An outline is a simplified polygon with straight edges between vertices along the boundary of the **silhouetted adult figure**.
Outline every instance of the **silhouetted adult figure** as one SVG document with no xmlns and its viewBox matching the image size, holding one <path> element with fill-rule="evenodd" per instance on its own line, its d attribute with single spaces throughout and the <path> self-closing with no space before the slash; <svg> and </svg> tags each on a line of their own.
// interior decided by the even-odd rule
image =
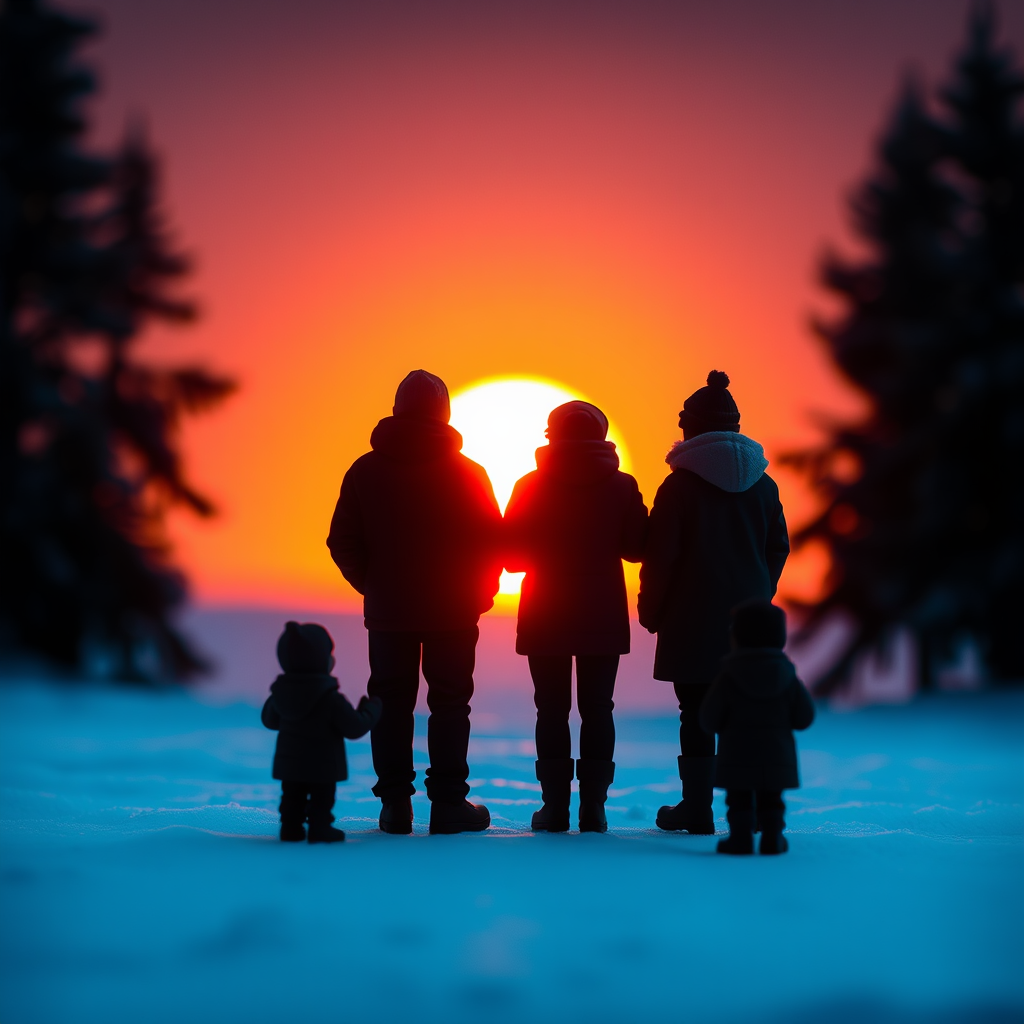
<svg viewBox="0 0 1024 1024">
<path fill-rule="evenodd" d="M 536 450 L 537 469 L 518 480 L 505 513 L 506 569 L 525 572 L 519 611 L 516 650 L 528 656 L 537 710 L 536 737 L 536 775 L 542 786 L 543 806 L 532 817 L 533 830 L 559 832 L 569 829 L 570 784 L 574 773 L 568 718 L 571 706 L 573 656 L 576 660 L 578 706 L 581 716 L 580 757 L 575 766 L 580 795 L 579 830 L 603 832 L 607 827 L 604 805 L 614 773 L 613 691 L 620 655 L 630 651 L 628 607 L 621 560 L 639 561 L 643 548 L 648 513 L 633 477 L 620 471 L 614 444 L 606 440 L 608 421 L 598 407 L 576 400 L 553 410 L 548 419 L 549 444 Z"/>
<path fill-rule="evenodd" d="M 423 370 L 414 370 L 398 386 L 392 417 L 383 418 L 371 434 L 371 452 L 359 458 L 345 474 L 327 542 L 333 559 L 352 586 L 363 595 L 371 674 L 366 690 L 384 703 L 381 720 L 371 733 L 373 763 L 378 780 L 372 791 L 382 800 L 379 828 L 388 833 L 407 834 L 412 830 L 411 796 L 415 791 L 412 746 L 421 654 L 429 710 L 426 790 L 431 802 L 430 831 L 444 833 L 485 830 L 491 823 L 487 808 L 467 802 L 469 719 L 479 615 L 492 606 L 500 574 L 498 544 L 501 516 L 485 469 L 461 455 L 462 436 L 448 424 L 451 406 L 444 381 Z"/>
<path fill-rule="evenodd" d="M 720 659 L 729 652 L 730 609 L 753 597 L 771 601 L 789 552 L 788 534 L 776 483 L 765 472 L 767 465 L 761 445 L 740 433 L 740 413 L 728 389 L 729 377 L 712 370 L 705 386 L 687 398 L 678 419 L 685 439 L 675 444 L 665 459 L 672 469 L 655 496 L 640 576 L 639 615 L 641 624 L 658 635 L 654 678 L 673 682 L 680 709 L 680 755 L 678 760 L 683 799 L 679 804 L 660 808 L 656 821 L 659 828 L 713 835 L 714 737 L 703 732 L 698 721 L 701 704 L 718 671 Z"/>
</svg>

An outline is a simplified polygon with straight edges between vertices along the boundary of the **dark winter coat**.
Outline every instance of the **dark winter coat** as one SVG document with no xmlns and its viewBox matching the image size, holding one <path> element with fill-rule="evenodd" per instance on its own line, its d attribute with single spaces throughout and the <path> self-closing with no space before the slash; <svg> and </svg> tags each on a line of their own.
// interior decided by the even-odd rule
<svg viewBox="0 0 1024 1024">
<path fill-rule="evenodd" d="M 630 643 L 627 599 L 621 559 L 638 562 L 642 554 L 648 513 L 634 478 L 618 470 L 619 461 L 613 443 L 594 440 L 559 440 L 537 450 L 538 469 L 518 480 L 505 513 L 506 567 L 510 572 L 525 571 L 519 610 L 516 651 L 525 655 L 588 655 L 628 653 Z"/>
<path fill-rule="evenodd" d="M 796 676 L 794 666 L 781 650 L 774 648 L 741 648 L 722 660 L 721 671 L 702 704 L 699 721 L 706 732 L 719 734 L 714 785 L 728 789 L 778 790 L 799 787 L 797 756 L 792 730 L 805 730 L 814 720 L 814 706 L 808 692 Z"/>
<path fill-rule="evenodd" d="M 639 615 L 641 624 L 658 635 L 654 678 L 681 683 L 710 683 L 716 676 L 720 659 L 729 652 L 729 619 L 731 609 L 748 598 L 772 599 L 789 552 L 789 539 L 776 483 L 763 471 L 767 465 L 760 445 L 741 434 L 714 431 L 676 445 L 666 460 L 674 469 L 659 488 L 653 504 L 640 576 Z"/>
<path fill-rule="evenodd" d="M 346 780 L 348 776 L 344 738 L 359 738 L 375 726 L 381 715 L 381 704 L 379 698 L 363 698 L 356 710 L 339 691 L 337 678 L 324 674 L 285 672 L 271 686 L 271 694 L 262 708 L 261 720 L 267 728 L 279 731 L 273 764 L 273 778 L 278 780 L 313 783 L 329 783 Z"/>
<path fill-rule="evenodd" d="M 462 436 L 451 427 L 438 421 L 390 417 L 382 419 L 371 435 L 372 451 L 358 459 L 345 474 L 327 542 L 331 555 L 349 583 L 363 595 L 366 628 L 389 631 L 428 631 L 473 628 L 481 614 L 492 606 L 500 575 L 499 533 L 502 519 L 485 470 L 461 454 Z"/>
</svg>

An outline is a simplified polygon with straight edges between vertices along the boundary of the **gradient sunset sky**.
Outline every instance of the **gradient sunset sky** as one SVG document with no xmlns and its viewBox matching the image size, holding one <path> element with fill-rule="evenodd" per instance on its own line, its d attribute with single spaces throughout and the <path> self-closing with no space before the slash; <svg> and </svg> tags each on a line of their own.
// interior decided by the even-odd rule
<svg viewBox="0 0 1024 1024">
<path fill-rule="evenodd" d="M 806 326 L 810 313 L 830 308 L 814 277 L 825 244 L 848 245 L 844 198 L 872 164 L 873 145 L 908 71 L 935 85 L 964 37 L 966 0 L 751 0 L 571 2 L 391 0 L 108 0 L 74 8 L 100 14 L 106 29 L 87 54 L 102 76 L 95 140 L 105 144 L 118 137 L 130 115 L 143 115 L 164 164 L 166 209 L 177 241 L 197 258 L 190 289 L 205 311 L 198 327 L 152 334 L 145 350 L 158 360 L 197 358 L 239 378 L 242 390 L 219 411 L 189 424 L 184 440 L 193 478 L 223 509 L 210 523 L 174 517 L 176 550 L 200 601 L 356 609 L 323 544 L 341 477 L 390 408 L 396 383 L 413 367 L 441 374 L 454 392 L 479 379 L 500 375 L 539 376 L 568 384 L 607 410 L 622 431 L 648 504 L 663 476 L 681 402 L 714 367 L 730 373 L 745 432 L 763 442 L 769 457 L 813 437 L 808 411 L 853 412 L 858 400 L 842 388 Z M 1024 4 L 1001 4 L 1001 37 L 1024 50 Z M 798 479 L 777 473 L 792 524 L 809 510 Z M 783 577 L 783 591 L 805 590 L 814 583 L 810 564 Z"/>
</svg>

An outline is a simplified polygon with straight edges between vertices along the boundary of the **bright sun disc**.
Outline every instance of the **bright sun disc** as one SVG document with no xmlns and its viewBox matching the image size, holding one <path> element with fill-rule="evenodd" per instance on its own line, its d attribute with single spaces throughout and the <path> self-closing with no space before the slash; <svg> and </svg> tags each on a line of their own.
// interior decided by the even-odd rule
<svg viewBox="0 0 1024 1024">
<path fill-rule="evenodd" d="M 536 468 L 535 450 L 548 443 L 544 435 L 549 413 L 557 406 L 573 400 L 588 400 L 585 396 L 563 385 L 541 379 L 519 378 L 498 378 L 475 383 L 456 394 L 451 400 L 451 424 L 464 438 L 463 454 L 484 467 L 489 475 L 499 505 L 504 511 L 517 479 Z M 608 438 L 616 444 L 622 470 L 629 471 L 629 457 L 621 437 L 614 424 L 610 424 Z M 523 574 L 502 573 L 500 594 L 518 595 Z"/>
</svg>

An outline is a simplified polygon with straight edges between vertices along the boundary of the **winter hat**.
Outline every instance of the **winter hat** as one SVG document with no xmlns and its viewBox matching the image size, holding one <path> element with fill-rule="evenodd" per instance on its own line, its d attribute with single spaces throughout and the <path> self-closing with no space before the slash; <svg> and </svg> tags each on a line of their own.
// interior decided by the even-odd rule
<svg viewBox="0 0 1024 1024">
<path fill-rule="evenodd" d="M 328 631 L 321 625 L 312 623 L 300 624 L 294 621 L 288 621 L 277 645 L 277 657 L 284 672 L 313 673 L 328 673 L 331 668 L 330 660 L 334 647 L 334 643 Z"/>
<path fill-rule="evenodd" d="M 786 615 L 782 609 L 765 600 L 753 599 L 742 603 L 732 610 L 732 636 L 737 647 L 746 648 L 784 648 L 786 641 Z"/>
<path fill-rule="evenodd" d="M 607 418 L 601 410 L 592 404 L 582 401 L 571 401 L 557 407 L 549 414 L 547 428 L 545 434 L 550 441 L 573 440 L 605 440 L 609 425 Z"/>
<path fill-rule="evenodd" d="M 411 372 L 404 378 L 397 389 L 393 411 L 395 417 L 436 420 L 448 424 L 450 417 L 450 402 L 448 390 L 443 380 L 425 370 L 419 369 Z"/>
<path fill-rule="evenodd" d="M 679 416 L 679 427 L 699 431 L 722 431 L 739 432 L 740 414 L 733 398 L 727 389 L 730 382 L 728 375 L 721 371 L 713 370 L 708 374 L 706 386 L 695 391 L 684 403 L 684 407 Z"/>
</svg>

